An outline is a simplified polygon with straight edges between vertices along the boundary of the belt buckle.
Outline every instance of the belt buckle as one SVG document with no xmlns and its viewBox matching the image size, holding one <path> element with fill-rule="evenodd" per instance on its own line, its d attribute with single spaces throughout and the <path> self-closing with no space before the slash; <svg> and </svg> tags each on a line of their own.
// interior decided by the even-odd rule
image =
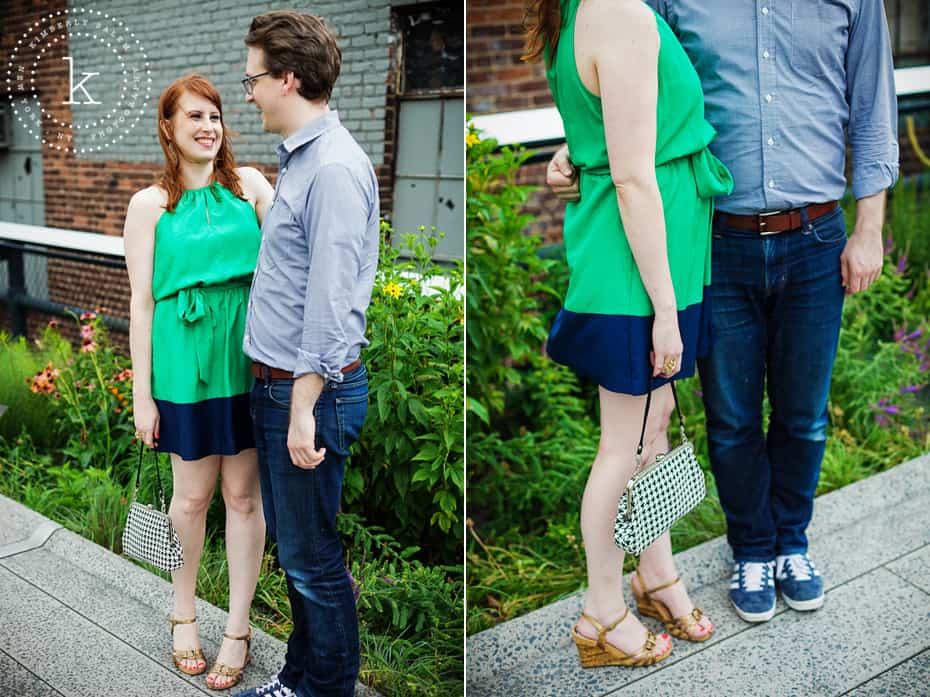
<svg viewBox="0 0 930 697">
<path fill-rule="evenodd" d="M 766 236 L 778 234 L 782 231 L 769 231 L 765 229 L 767 224 L 763 218 L 784 213 L 786 211 L 780 210 L 776 211 L 772 211 L 758 214 L 758 234 L 761 236 Z"/>
</svg>

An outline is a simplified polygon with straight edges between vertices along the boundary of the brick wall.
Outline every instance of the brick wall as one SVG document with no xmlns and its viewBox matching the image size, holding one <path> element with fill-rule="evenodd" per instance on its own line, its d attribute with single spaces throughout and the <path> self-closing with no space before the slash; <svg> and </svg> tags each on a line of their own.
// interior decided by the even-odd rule
<svg viewBox="0 0 930 697">
<path fill-rule="evenodd" d="M 469 113 L 479 114 L 551 106 L 552 102 L 541 63 L 527 63 L 521 60 L 524 43 L 523 19 L 525 0 L 467 0 L 467 73 L 466 108 Z"/>
</svg>

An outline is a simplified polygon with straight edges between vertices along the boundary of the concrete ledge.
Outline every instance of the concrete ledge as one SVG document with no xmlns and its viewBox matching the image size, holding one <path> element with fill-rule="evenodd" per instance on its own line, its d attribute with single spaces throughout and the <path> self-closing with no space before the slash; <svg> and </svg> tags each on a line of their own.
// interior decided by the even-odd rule
<svg viewBox="0 0 930 697">
<path fill-rule="evenodd" d="M 68 697 L 110 695 L 148 697 L 154 694 L 180 696 L 217 693 L 208 690 L 203 676 L 184 676 L 173 667 L 167 618 L 172 602 L 172 585 L 160 577 L 58 525 L 42 547 L 24 547 L 22 552 L 0 559 L 0 617 L 0 688 L 0 693 L 33 697 L 62 694 Z M 253 627 L 252 660 L 239 689 L 261 685 L 283 665 L 286 644 Z M 217 656 L 227 613 L 199 599 L 197 605 L 201 642 L 209 664 Z M 20 534 L 27 524 L 46 531 L 56 524 L 6 498 L 0 496 L 0 520 L 16 520 Z M 38 676 L 51 692 L 40 686 L 16 693 L 11 689 Z M 377 693 L 358 684 L 357 696 L 376 697 Z"/>
<path fill-rule="evenodd" d="M 653 668 L 581 670 L 568 632 L 581 611 L 581 593 L 572 595 L 532 613 L 473 636 L 467 642 L 469 696 L 613 695 L 627 686 L 653 694 L 699 694 L 676 691 L 657 675 L 693 671 L 713 681 L 702 686 L 704 694 L 765 694 L 737 681 L 728 690 L 727 674 L 736 673 L 743 653 L 755 654 L 760 663 L 748 672 L 764 670 L 768 660 L 755 649 L 769 643 L 775 627 L 808 627 L 804 620 L 811 617 L 829 638 L 831 627 L 841 636 L 848 632 L 866 646 L 873 646 L 871 638 L 856 630 L 849 617 L 862 619 L 861 629 L 871 633 L 883 657 L 861 654 L 867 674 L 855 676 L 846 670 L 841 683 L 825 683 L 812 692 L 799 685 L 797 694 L 837 695 L 929 647 L 930 633 L 924 631 L 915 646 L 914 631 L 922 620 L 924 629 L 930 608 L 921 604 L 930 597 L 930 483 L 930 457 L 926 455 L 817 499 L 810 532 L 811 550 L 823 575 L 828 595 L 824 610 L 804 616 L 788 609 L 779 601 L 775 621 L 757 627 L 741 621 L 730 608 L 726 593 L 732 562 L 726 538 L 720 537 L 679 554 L 677 563 L 696 603 L 711 615 L 718 627 L 713 638 L 703 645 L 677 640 L 672 657 Z M 902 634 L 882 635 L 879 625 L 864 617 L 873 609 L 885 616 L 899 607 L 912 607 L 909 615 L 896 619 L 905 626 Z M 879 603 L 879 597 L 898 598 L 888 607 L 880 605 L 858 612 L 853 601 Z M 701 663 L 718 654 L 717 673 L 704 673 Z M 898 655 L 886 641 L 908 646 L 904 653 Z M 792 656 L 791 645 L 773 656 Z M 648 619 L 645 624 L 656 631 L 664 628 Z M 829 648 L 823 654 L 828 664 L 833 654 Z M 805 657 L 812 662 L 820 649 Z M 851 597 L 847 587 L 858 589 Z"/>
</svg>

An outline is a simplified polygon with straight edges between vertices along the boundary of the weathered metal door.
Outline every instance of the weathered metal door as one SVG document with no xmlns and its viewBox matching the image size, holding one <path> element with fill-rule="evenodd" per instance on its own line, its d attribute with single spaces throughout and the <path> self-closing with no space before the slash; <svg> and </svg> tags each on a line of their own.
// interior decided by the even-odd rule
<svg viewBox="0 0 930 697">
<path fill-rule="evenodd" d="M 0 226 L 4 221 L 16 223 L 41 226 L 45 225 L 42 147 L 38 139 L 28 131 L 26 124 L 30 124 L 34 133 L 40 132 L 34 115 L 39 113 L 38 105 L 34 102 L 28 115 L 20 105 L 18 116 L 14 113 L 8 101 L 0 104 L 0 188 Z M 28 293 L 37 298 L 48 299 L 48 291 L 46 258 L 30 254 L 25 259 L 25 280 Z M 4 263 L 0 265 L 0 288 L 7 288 L 9 284 L 8 264 Z"/>
<path fill-rule="evenodd" d="M 403 99 L 399 106 L 393 221 L 396 233 L 417 232 L 420 226 L 426 226 L 427 232 L 432 226 L 446 234 L 436 247 L 436 259 L 462 259 L 464 249 L 464 131 L 464 99 L 458 96 Z"/>
</svg>

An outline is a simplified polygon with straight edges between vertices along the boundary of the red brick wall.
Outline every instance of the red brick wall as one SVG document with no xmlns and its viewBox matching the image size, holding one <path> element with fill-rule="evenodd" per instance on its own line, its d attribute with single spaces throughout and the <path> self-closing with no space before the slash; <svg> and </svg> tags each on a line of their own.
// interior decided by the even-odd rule
<svg viewBox="0 0 930 697">
<path fill-rule="evenodd" d="M 523 24 L 525 0 L 468 0 L 466 14 L 467 70 L 466 110 L 470 113 L 490 113 L 530 108 L 553 106 L 541 63 L 527 63 L 521 60 L 524 44 Z"/>
</svg>

